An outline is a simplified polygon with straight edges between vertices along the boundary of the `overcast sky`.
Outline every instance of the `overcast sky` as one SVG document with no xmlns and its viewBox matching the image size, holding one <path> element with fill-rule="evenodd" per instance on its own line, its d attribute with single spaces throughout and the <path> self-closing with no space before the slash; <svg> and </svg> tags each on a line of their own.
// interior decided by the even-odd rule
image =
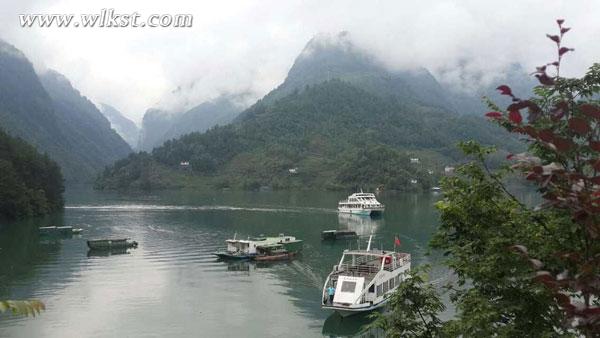
<svg viewBox="0 0 600 338">
<path fill-rule="evenodd" d="M 294 60 L 309 39 L 316 34 L 349 31 L 356 44 L 372 51 L 379 59 L 392 68 L 424 66 L 437 75 L 446 69 L 446 81 L 452 81 L 452 68 L 462 60 L 467 60 L 469 71 L 496 74 L 512 62 L 519 62 L 529 69 L 552 59 L 553 46 L 544 33 L 555 33 L 555 19 L 561 16 L 572 29 L 564 44 L 577 50 L 567 58 L 564 68 L 570 74 L 580 74 L 600 57 L 600 1 L 549 1 L 545 0 L 515 1 L 423 1 L 391 0 L 387 1 L 263 0 L 258 1 L 150 0 L 22 0 L 9 4 L 4 0 L 0 6 L 0 37 L 23 51 L 39 70 L 51 68 L 65 74 L 80 91 L 94 101 L 111 104 L 138 123 L 147 108 L 159 105 L 173 105 L 168 94 L 179 86 L 195 85 L 185 93 L 186 101 L 196 104 L 224 92 L 249 92 L 259 98 L 283 81 Z M 120 13 L 138 12 L 142 15 L 188 13 L 194 15 L 193 28 L 20 28 L 17 14 L 34 13 L 86 14 L 99 12 L 104 8 L 113 8 Z"/>
</svg>

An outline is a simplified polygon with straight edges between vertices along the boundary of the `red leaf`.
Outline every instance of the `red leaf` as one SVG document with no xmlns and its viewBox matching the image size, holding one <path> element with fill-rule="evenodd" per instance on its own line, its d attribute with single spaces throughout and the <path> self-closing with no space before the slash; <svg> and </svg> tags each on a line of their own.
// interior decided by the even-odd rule
<svg viewBox="0 0 600 338">
<path fill-rule="evenodd" d="M 551 130 L 547 129 L 543 130 L 538 133 L 540 139 L 545 142 L 550 142 L 553 140 L 554 134 Z"/>
<path fill-rule="evenodd" d="M 591 104 L 583 104 L 578 108 L 586 115 L 593 118 L 600 119 L 600 108 Z"/>
<path fill-rule="evenodd" d="M 596 151 L 600 151 L 600 142 L 596 141 L 590 141 L 589 145 L 591 146 L 589 147 Z"/>
<path fill-rule="evenodd" d="M 489 112 L 485 114 L 485 116 L 494 119 L 498 119 L 502 117 L 503 115 L 503 114 L 499 112 L 496 112 L 492 111 L 494 112 Z"/>
<path fill-rule="evenodd" d="M 552 35 L 546 34 L 548 38 L 557 43 L 557 45 L 560 41 L 560 37 L 556 35 Z"/>
<path fill-rule="evenodd" d="M 537 174 L 542 174 L 543 172 L 544 171 L 542 166 L 535 166 L 531 169 Z"/>
<path fill-rule="evenodd" d="M 507 160 L 511 160 L 514 156 L 514 154 L 510 153 L 506 156 L 506 157 Z"/>
<path fill-rule="evenodd" d="M 534 269 L 537 270 L 541 269 L 543 266 L 544 265 L 540 260 L 532 258 L 533 259 L 529 259 L 529 261 Z"/>
<path fill-rule="evenodd" d="M 570 51 L 574 51 L 574 49 L 573 48 L 561 47 L 559 50 L 559 56 L 561 56 Z"/>
<path fill-rule="evenodd" d="M 560 292 L 559 292 L 555 294 L 556 299 L 557 297 L 557 301 L 562 307 L 566 307 L 570 305 L 571 298 L 567 294 Z"/>
<path fill-rule="evenodd" d="M 514 110 L 509 112 L 509 118 L 513 123 L 520 124 L 522 123 L 522 117 L 521 113 L 517 110 Z"/>
<path fill-rule="evenodd" d="M 525 100 L 520 100 L 520 101 L 510 104 L 507 108 L 507 110 L 511 111 L 514 110 L 520 110 L 529 106 L 530 102 L 531 101 Z"/>
<path fill-rule="evenodd" d="M 553 288 L 555 285 L 556 281 L 555 279 L 550 272 L 546 271 L 537 271 L 535 276 L 534 278 L 535 280 L 544 284 L 549 287 Z"/>
<path fill-rule="evenodd" d="M 501 96 L 502 95 L 513 96 L 511 89 L 511 88 L 506 85 L 502 85 L 496 88 L 499 92 L 500 91 Z"/>
<path fill-rule="evenodd" d="M 566 152 L 570 150 L 571 150 L 574 145 L 572 141 L 571 140 L 558 137 L 554 137 L 551 143 L 554 144 L 559 152 Z"/>
<path fill-rule="evenodd" d="M 526 177 L 526 180 L 533 181 L 537 179 L 539 175 L 538 174 L 534 172 L 530 172 Z"/>
<path fill-rule="evenodd" d="M 600 184 L 600 176 L 597 176 L 590 178 L 590 181 L 594 184 Z"/>
<path fill-rule="evenodd" d="M 556 21 L 559 26 L 563 24 L 565 20 L 563 19 L 557 19 Z"/>
<path fill-rule="evenodd" d="M 528 253 L 528 252 L 527 248 L 523 245 L 514 245 L 509 248 L 524 255 L 527 255 Z"/>
<path fill-rule="evenodd" d="M 564 27 L 566 28 L 561 28 L 561 34 L 564 34 L 570 30 L 570 28 Z"/>
<path fill-rule="evenodd" d="M 554 85 L 554 79 L 553 79 L 546 74 L 545 73 L 543 74 L 536 74 L 535 76 L 541 84 L 549 86 Z"/>
<path fill-rule="evenodd" d="M 570 129 L 576 133 L 580 135 L 585 135 L 591 131 L 591 129 L 587 121 L 583 119 L 574 117 L 576 118 L 573 118 L 569 119 L 568 124 Z"/>
<path fill-rule="evenodd" d="M 532 127 L 528 125 L 523 128 L 525 132 L 526 133 L 533 138 L 536 138 L 538 134 L 536 130 Z"/>
</svg>

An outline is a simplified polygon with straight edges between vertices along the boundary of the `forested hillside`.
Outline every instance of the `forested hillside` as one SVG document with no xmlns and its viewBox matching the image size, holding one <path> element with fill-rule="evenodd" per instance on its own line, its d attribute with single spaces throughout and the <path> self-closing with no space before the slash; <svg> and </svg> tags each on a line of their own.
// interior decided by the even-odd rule
<svg viewBox="0 0 600 338">
<path fill-rule="evenodd" d="M 455 145 L 459 140 L 476 139 L 486 144 L 505 144 L 509 148 L 518 148 L 517 142 L 507 139 L 507 134 L 481 118 L 455 115 L 434 107 L 418 106 L 413 102 L 406 104 L 395 97 L 375 95 L 342 80 L 332 80 L 293 92 L 289 95 L 273 102 L 259 102 L 244 112 L 244 118 L 229 126 L 214 128 L 203 134 L 193 133 L 168 142 L 152 151 L 151 155 L 136 155 L 107 168 L 97 182 L 98 187 L 104 189 L 126 189 L 131 186 L 160 187 L 169 186 L 173 178 L 184 170 L 190 175 L 204 180 L 213 186 L 252 189 L 264 186 L 275 188 L 348 188 L 384 186 L 389 189 L 407 190 L 428 188 L 445 165 L 457 161 Z M 189 169 L 181 169 L 181 162 L 190 162 Z M 411 163 L 410 157 L 420 158 L 419 164 Z M 153 181 L 140 182 L 152 175 Z M 296 174 L 288 171 L 297 167 Z M 147 172 L 150 165 L 154 168 L 152 172 Z"/>
<path fill-rule="evenodd" d="M 67 181 L 74 182 L 89 182 L 106 165 L 128 154 L 132 149 L 112 130 L 108 121 L 96 108 L 93 104 L 72 87 L 68 80 L 58 73 L 50 72 L 43 75 L 43 85 L 26 56 L 14 47 L 0 40 L 0 127 L 11 135 L 21 137 L 41 151 L 46 153 L 60 165 Z"/>
<path fill-rule="evenodd" d="M 7 219 L 15 219 L 30 216 L 44 215 L 62 208 L 64 202 L 62 195 L 64 190 L 62 175 L 59 166 L 46 155 L 39 154 L 36 149 L 22 140 L 11 137 L 0 129 L 0 218 Z"/>
</svg>

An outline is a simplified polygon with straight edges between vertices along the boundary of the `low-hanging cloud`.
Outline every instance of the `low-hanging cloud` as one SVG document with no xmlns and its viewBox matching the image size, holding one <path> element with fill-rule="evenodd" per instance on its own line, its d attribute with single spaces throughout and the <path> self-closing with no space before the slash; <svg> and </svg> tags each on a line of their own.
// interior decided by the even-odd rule
<svg viewBox="0 0 600 338">
<path fill-rule="evenodd" d="M 472 79 L 485 82 L 493 81 L 512 63 L 519 62 L 527 69 L 552 60 L 554 53 L 552 44 L 544 35 L 556 29 L 554 19 L 561 17 L 571 29 L 564 44 L 577 50 L 566 59 L 564 70 L 566 74 L 579 75 L 599 57 L 600 46 L 597 42 L 600 35 L 600 1 L 547 1 L 537 0 L 496 2 L 459 0 L 451 1 L 341 1 L 294 0 L 288 1 L 226 1 L 140 0 L 126 1 L 28 0 L 13 4 L 0 4 L 0 36 L 25 52 L 38 69 L 52 68 L 66 75 L 80 91 L 96 102 L 107 102 L 138 122 L 147 108 L 160 106 L 172 111 L 179 111 L 226 93 L 244 93 L 252 99 L 259 98 L 282 82 L 296 57 L 310 38 L 321 32 L 334 34 L 340 31 L 349 31 L 355 44 L 370 51 L 383 63 L 392 69 L 427 68 L 443 82 L 474 86 Z M 104 8 L 112 8 L 121 13 L 139 12 L 143 15 L 188 13 L 194 15 L 193 28 L 20 28 L 17 14 L 34 13 L 54 13 L 77 14 L 98 13 Z"/>
</svg>

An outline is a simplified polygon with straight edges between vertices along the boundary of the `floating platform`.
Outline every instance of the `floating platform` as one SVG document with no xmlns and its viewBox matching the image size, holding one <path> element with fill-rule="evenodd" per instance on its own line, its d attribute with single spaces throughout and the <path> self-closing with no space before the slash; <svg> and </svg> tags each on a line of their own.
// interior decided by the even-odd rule
<svg viewBox="0 0 600 338">
<path fill-rule="evenodd" d="M 137 248 L 138 243 L 129 239 L 102 239 L 100 240 L 87 240 L 87 244 L 90 249 L 97 250 L 109 250 L 113 249 L 132 248 Z"/>
</svg>

